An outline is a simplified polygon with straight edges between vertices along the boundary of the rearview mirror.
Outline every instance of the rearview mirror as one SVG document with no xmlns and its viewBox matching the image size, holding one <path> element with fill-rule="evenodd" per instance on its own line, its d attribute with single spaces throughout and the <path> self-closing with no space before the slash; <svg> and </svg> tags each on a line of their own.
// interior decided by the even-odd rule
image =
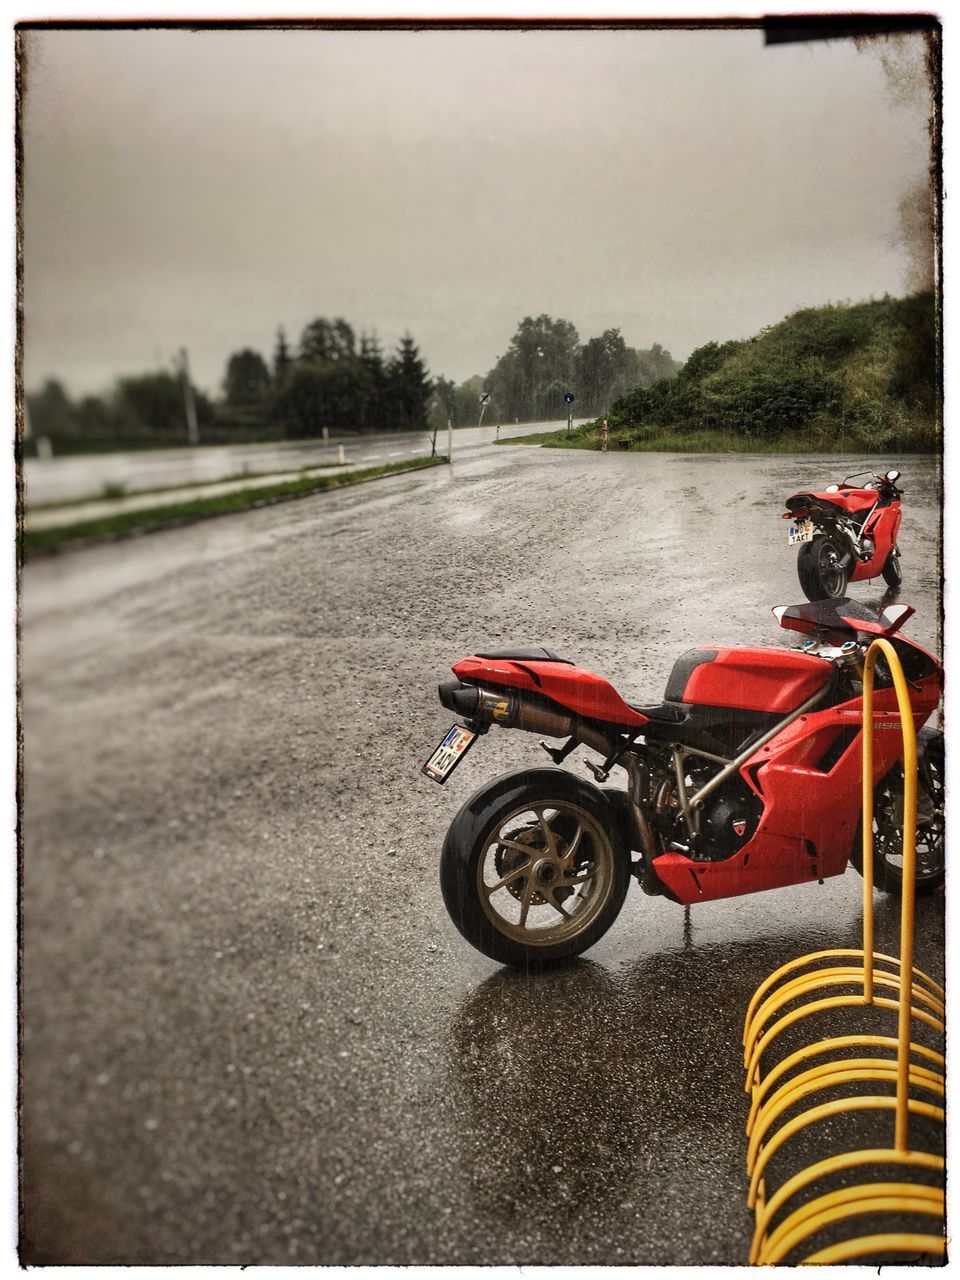
<svg viewBox="0 0 960 1280">
<path fill-rule="evenodd" d="M 903 624 L 915 611 L 912 606 L 904 604 L 892 604 L 883 610 L 878 619 L 879 624 L 889 636 L 898 630 Z"/>
<path fill-rule="evenodd" d="M 896 470 L 891 470 L 885 473 L 885 477 L 889 482 L 894 483 L 899 479 L 901 473 Z"/>
</svg>

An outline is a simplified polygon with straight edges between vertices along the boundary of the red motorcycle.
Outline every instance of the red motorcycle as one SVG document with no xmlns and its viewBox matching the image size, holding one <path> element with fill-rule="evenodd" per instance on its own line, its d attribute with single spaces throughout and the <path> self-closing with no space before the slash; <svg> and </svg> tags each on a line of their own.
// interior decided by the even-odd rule
<svg viewBox="0 0 960 1280">
<path fill-rule="evenodd" d="M 626 790 L 603 789 L 558 767 L 513 770 L 487 783 L 469 798 L 452 822 L 441 855 L 441 885 L 445 905 L 458 929 L 474 946 L 496 961 L 529 966 L 582 953 L 607 931 L 623 904 L 631 874 L 645 891 L 686 905 L 838 875 L 859 859 L 862 676 L 864 651 L 876 636 L 889 637 L 905 670 L 918 737 L 917 891 L 932 891 L 944 878 L 943 735 L 921 728 L 940 701 L 943 667 L 929 652 L 897 633 L 914 608 L 893 604 L 878 617 L 849 599 L 774 608 L 780 626 L 809 636 L 800 648 L 703 646 L 687 651 L 676 661 L 661 704 L 637 707 L 624 701 L 608 681 L 543 648 L 502 649 L 464 658 L 452 668 L 456 678 L 439 685 L 440 702 L 465 721 L 452 727 L 422 770 L 441 784 L 492 724 L 567 740 L 559 747 L 542 746 L 557 767 L 581 744 L 600 754 L 601 763 L 585 761 L 599 784 L 618 766 L 626 772 Z M 875 745 L 875 884 L 889 893 L 899 890 L 902 872 L 903 775 L 900 718 L 893 680 L 881 654 L 875 673 Z"/>
<path fill-rule="evenodd" d="M 901 473 L 892 469 L 883 475 L 865 472 L 846 477 L 842 483 L 829 485 L 823 492 L 800 491 L 787 500 L 783 518 L 791 521 L 788 530 L 788 545 L 799 545 L 798 574 L 802 590 L 810 601 L 844 597 L 848 583 L 871 579 L 881 575 L 891 590 L 897 590 L 903 580 L 897 539 L 902 517 L 901 506 L 902 490 L 896 486 Z M 860 487 L 848 483 L 867 475 L 873 477 Z"/>
</svg>

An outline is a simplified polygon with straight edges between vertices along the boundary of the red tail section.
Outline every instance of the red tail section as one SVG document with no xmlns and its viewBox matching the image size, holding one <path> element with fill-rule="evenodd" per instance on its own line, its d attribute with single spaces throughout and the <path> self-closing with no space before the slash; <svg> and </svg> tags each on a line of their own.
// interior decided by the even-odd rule
<svg viewBox="0 0 960 1280">
<path fill-rule="evenodd" d="M 609 682 L 602 677 L 565 662 L 509 660 L 474 656 L 463 659 L 451 668 L 460 680 L 487 686 L 514 688 L 540 694 L 582 717 L 636 729 L 648 723 L 648 719 L 624 701 Z"/>
</svg>

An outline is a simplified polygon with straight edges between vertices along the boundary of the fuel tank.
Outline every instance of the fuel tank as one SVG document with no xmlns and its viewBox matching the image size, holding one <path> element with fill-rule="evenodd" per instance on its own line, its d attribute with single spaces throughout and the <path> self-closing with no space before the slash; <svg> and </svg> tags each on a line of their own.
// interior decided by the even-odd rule
<svg viewBox="0 0 960 1280">
<path fill-rule="evenodd" d="M 698 647 L 683 654 L 676 662 L 669 679 L 665 696 L 668 701 L 698 705 L 787 714 L 825 685 L 831 675 L 830 663 L 818 657 L 797 650 L 771 647 L 747 647 L 725 648 Z"/>
</svg>

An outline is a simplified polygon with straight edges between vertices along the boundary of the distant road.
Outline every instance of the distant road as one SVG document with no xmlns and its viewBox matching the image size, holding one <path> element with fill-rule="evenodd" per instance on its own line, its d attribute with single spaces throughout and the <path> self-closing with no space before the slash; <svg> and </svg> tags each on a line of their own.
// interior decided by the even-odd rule
<svg viewBox="0 0 960 1280">
<path fill-rule="evenodd" d="M 346 462 L 353 466 L 376 465 L 431 453 L 432 432 L 412 432 L 343 438 L 332 442 L 294 441 L 96 454 L 71 455 L 44 461 L 32 458 L 25 461 L 26 494 L 28 505 L 98 496 L 106 484 L 123 485 L 128 492 L 200 481 L 213 482 L 248 471 L 253 473 L 294 470 L 337 462 L 339 444 L 343 445 Z M 497 424 L 481 428 L 460 428 L 453 432 L 454 457 L 463 450 L 490 444 L 496 439 Z M 503 438 L 563 427 L 566 421 L 501 426 Z M 446 453 L 446 430 L 437 434 L 437 453 Z"/>
</svg>

